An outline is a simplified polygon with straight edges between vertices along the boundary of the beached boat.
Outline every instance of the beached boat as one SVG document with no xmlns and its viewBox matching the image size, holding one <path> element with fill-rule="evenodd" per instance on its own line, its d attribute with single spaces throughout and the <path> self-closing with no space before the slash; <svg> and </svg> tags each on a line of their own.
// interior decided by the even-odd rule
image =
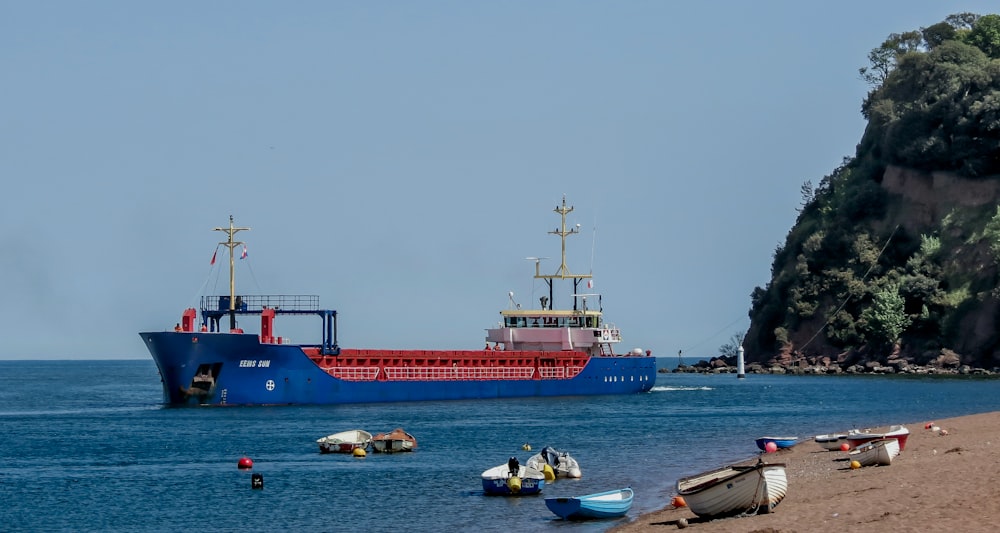
<svg viewBox="0 0 1000 533">
<path fill-rule="evenodd" d="M 390 432 L 374 435 L 371 440 L 373 451 L 381 453 L 408 452 L 417 449 L 417 442 L 415 438 L 401 428 L 397 428 Z"/>
<path fill-rule="evenodd" d="M 640 347 L 621 353 L 622 334 L 617 326 L 604 320 L 601 294 L 579 291 L 593 275 L 571 273 L 566 265 L 566 238 L 579 232 L 567 224 L 567 215 L 574 209 L 564 201 L 554 210 L 562 217 L 561 229 L 551 232 L 562 239 L 562 262 L 554 274 L 542 273 L 537 259 L 534 278 L 548 284 L 548 295 L 538 299 L 539 308 L 523 307 L 509 294 L 510 308 L 501 310 L 499 323 L 486 331 L 486 350 L 481 336 L 475 343 L 478 349 L 437 350 L 341 349 L 338 338 L 337 311 L 320 307 L 318 295 L 249 295 L 236 292 L 234 258 L 245 245 L 233 237 L 248 228 L 235 226 L 231 216 L 229 226 L 216 228 L 229 236 L 219 245 L 229 250 L 229 294 L 201 296 L 200 312 L 186 308 L 176 328 L 139 333 L 158 368 L 162 382 L 164 403 L 172 405 L 234 405 L 331 404 L 501 398 L 509 397 L 632 394 L 651 390 L 657 377 L 656 358 Z M 294 344 L 276 332 L 275 317 L 320 317 L 322 341 L 312 344 Z M 443 315 L 427 321 L 428 327 L 443 333 L 449 318 Z M 388 327 L 394 320 L 411 321 L 413 316 L 399 316 L 391 305 L 386 312 Z M 557 281 L 567 305 L 555 308 Z M 259 332 L 243 331 L 255 327 L 253 317 L 259 317 Z M 455 313 L 468 313 L 468 305 L 462 304 Z"/>
<path fill-rule="evenodd" d="M 874 432 L 870 430 L 865 430 L 858 432 L 852 432 L 848 433 L 847 438 L 848 443 L 851 448 L 855 448 L 866 442 L 879 439 L 890 438 L 896 439 L 899 444 L 899 450 L 904 451 L 906 443 L 910 431 L 905 426 L 899 425 L 894 425 L 889 427 L 887 431 L 883 432 Z"/>
<path fill-rule="evenodd" d="M 849 452 L 849 460 L 856 461 L 862 466 L 872 466 L 876 465 L 885 466 L 891 465 L 892 461 L 900 452 L 899 441 L 893 438 L 887 438 L 868 441 L 861 444 Z"/>
<path fill-rule="evenodd" d="M 825 434 L 823 435 L 817 435 L 814 439 L 815 442 L 828 451 L 840 451 L 842 443 L 847 443 L 847 434 Z"/>
<path fill-rule="evenodd" d="M 553 448 L 546 446 L 538 453 L 530 457 L 526 462 L 527 465 L 540 471 L 544 471 L 543 465 L 549 465 L 552 469 L 555 477 L 578 478 L 582 477 L 582 472 L 576 459 L 565 452 L 561 452 Z"/>
<path fill-rule="evenodd" d="M 767 443 L 772 442 L 779 449 L 793 447 L 798 440 L 798 437 L 777 437 L 765 436 L 754 440 L 758 448 L 763 451 L 767 451 Z"/>
<path fill-rule="evenodd" d="M 545 484 L 545 477 L 542 472 L 526 465 L 521 465 L 517 459 L 512 457 L 508 462 L 486 470 L 481 475 L 482 485 L 485 495 L 522 495 L 537 494 L 541 492 Z"/>
<path fill-rule="evenodd" d="M 617 518 L 625 515 L 631 507 L 634 495 L 632 488 L 624 488 L 615 490 L 573 497 L 553 497 L 545 499 L 547 508 L 561 518 L 568 520 L 575 520 L 609 518 Z"/>
<path fill-rule="evenodd" d="M 317 441 L 321 453 L 351 453 L 355 449 L 366 449 L 371 442 L 372 435 L 366 431 L 362 430 L 351 430 L 340 432 L 317 439 Z"/>
<path fill-rule="evenodd" d="M 677 492 L 685 501 L 688 508 L 698 516 L 712 518 L 744 514 L 768 513 L 781 502 L 787 492 L 786 464 L 780 463 L 765 463 L 761 461 L 753 465 L 730 465 L 677 480 Z"/>
</svg>

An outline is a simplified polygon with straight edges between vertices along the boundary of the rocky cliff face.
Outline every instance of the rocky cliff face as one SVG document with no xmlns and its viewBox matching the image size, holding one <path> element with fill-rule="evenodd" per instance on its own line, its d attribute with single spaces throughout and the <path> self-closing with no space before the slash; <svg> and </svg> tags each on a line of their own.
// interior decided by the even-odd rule
<svg viewBox="0 0 1000 533">
<path fill-rule="evenodd" d="M 899 224 L 914 233 L 924 233 L 940 225 L 944 217 L 957 208 L 973 208 L 988 205 L 996 205 L 1000 199 L 1000 179 L 968 179 L 946 172 L 923 172 L 891 166 L 883 174 L 881 185 L 884 190 L 899 200 L 894 203 L 897 211 L 885 221 L 889 224 Z"/>
<path fill-rule="evenodd" d="M 983 237 L 985 224 L 995 215 L 1000 204 L 1000 177 L 969 179 L 946 172 L 925 172 L 897 167 L 887 167 L 878 183 L 888 196 L 887 208 L 884 217 L 867 221 L 865 225 L 877 233 L 887 235 L 897 226 L 911 237 L 939 236 L 942 244 L 940 258 L 943 290 L 964 295 L 948 312 L 941 326 L 944 332 L 939 339 L 923 339 L 919 342 L 907 342 L 906 337 L 889 353 L 872 353 L 861 350 L 839 348 L 826 341 L 823 330 L 826 319 L 838 305 L 840 296 L 834 294 L 818 309 L 813 317 L 800 317 L 795 328 L 787 332 L 787 341 L 769 350 L 757 344 L 763 333 L 760 321 L 752 319 L 746 342 L 748 361 L 786 366 L 806 361 L 813 365 L 822 357 L 842 367 L 870 362 L 907 361 L 914 364 L 932 364 L 944 356 L 958 359 L 960 364 L 983 368 L 1000 367 L 1000 292 L 997 288 L 997 260 L 990 248 L 991 240 Z M 799 252 L 789 254 L 793 259 Z"/>
</svg>

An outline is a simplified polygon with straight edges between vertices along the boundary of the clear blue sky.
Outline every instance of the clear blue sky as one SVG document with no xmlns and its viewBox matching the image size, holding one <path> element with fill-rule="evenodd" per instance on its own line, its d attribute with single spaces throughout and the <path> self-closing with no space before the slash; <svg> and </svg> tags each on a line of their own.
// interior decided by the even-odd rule
<svg viewBox="0 0 1000 533">
<path fill-rule="evenodd" d="M 642 347 L 662 356 L 712 356 L 733 334 L 747 330 L 751 290 L 769 282 L 772 254 L 794 223 L 803 181 L 817 183 L 852 153 L 866 126 L 858 110 L 867 88 L 856 72 L 888 34 L 928 26 L 955 12 L 994 13 L 995 2 L 863 1 L 836 2 L 534 2 L 57 2 L 0 2 L 0 71 L 3 101 L 0 155 L 3 189 L 0 213 L 0 359 L 148 358 L 137 331 L 170 329 L 207 284 L 213 294 L 228 291 L 208 265 L 221 234 L 210 230 L 235 216 L 251 256 L 238 273 L 241 293 L 314 294 L 339 313 L 342 346 L 381 348 L 479 348 L 512 290 L 522 306 L 536 305 L 542 286 L 532 284 L 530 256 L 559 257 L 555 207 L 565 193 L 582 233 L 570 239 L 570 269 L 592 272 L 608 318 L 622 330 L 627 348 Z M 305 336 L 279 320 L 278 332 L 303 341 Z"/>
</svg>

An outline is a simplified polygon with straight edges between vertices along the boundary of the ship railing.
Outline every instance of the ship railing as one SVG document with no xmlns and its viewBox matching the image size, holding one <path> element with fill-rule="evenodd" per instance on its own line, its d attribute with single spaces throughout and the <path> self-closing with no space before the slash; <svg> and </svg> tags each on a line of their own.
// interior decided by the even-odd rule
<svg viewBox="0 0 1000 533">
<path fill-rule="evenodd" d="M 379 366 L 369 366 L 367 367 L 321 367 L 321 369 L 334 377 L 348 381 L 375 381 L 378 377 L 380 370 Z"/>
<path fill-rule="evenodd" d="M 539 376 L 543 379 L 566 379 L 573 378 L 581 372 L 583 367 L 570 366 L 572 367 L 543 367 L 539 368 Z"/>
<path fill-rule="evenodd" d="M 432 381 L 455 380 L 529 380 L 534 378 L 534 367 L 434 367 L 427 368 L 406 367 L 384 367 L 386 379 L 392 381 Z"/>
<path fill-rule="evenodd" d="M 236 295 L 235 300 L 235 311 L 243 313 L 260 313 L 263 308 L 275 309 L 279 313 L 315 313 L 320 311 L 319 302 L 319 296 L 315 295 Z M 201 311 L 229 312 L 231 300 L 229 295 L 219 295 L 217 296 L 202 296 L 200 301 Z"/>
</svg>

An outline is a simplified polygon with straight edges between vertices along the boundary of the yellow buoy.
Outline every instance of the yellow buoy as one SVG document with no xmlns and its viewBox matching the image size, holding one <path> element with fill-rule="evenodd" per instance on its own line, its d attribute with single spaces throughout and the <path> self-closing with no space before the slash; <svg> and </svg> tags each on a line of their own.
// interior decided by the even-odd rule
<svg viewBox="0 0 1000 533">
<path fill-rule="evenodd" d="M 544 464 L 542 470 L 544 477 L 545 481 L 551 481 L 555 480 L 556 476 L 552 467 L 548 464 Z"/>
<path fill-rule="evenodd" d="M 861 468 L 862 465 L 858 461 L 854 460 L 850 463 L 851 470 L 852 469 L 857 469 Z"/>
<path fill-rule="evenodd" d="M 517 476 L 513 476 L 507 480 L 507 485 L 510 491 L 514 493 L 518 493 L 521 489 L 521 479 Z"/>
<path fill-rule="evenodd" d="M 529 443 L 524 443 L 522 446 L 522 450 L 526 451 L 530 451 L 531 449 L 531 447 Z"/>
<path fill-rule="evenodd" d="M 355 448 L 352 453 L 354 457 L 362 458 L 366 456 L 366 451 L 362 448 Z"/>
</svg>

